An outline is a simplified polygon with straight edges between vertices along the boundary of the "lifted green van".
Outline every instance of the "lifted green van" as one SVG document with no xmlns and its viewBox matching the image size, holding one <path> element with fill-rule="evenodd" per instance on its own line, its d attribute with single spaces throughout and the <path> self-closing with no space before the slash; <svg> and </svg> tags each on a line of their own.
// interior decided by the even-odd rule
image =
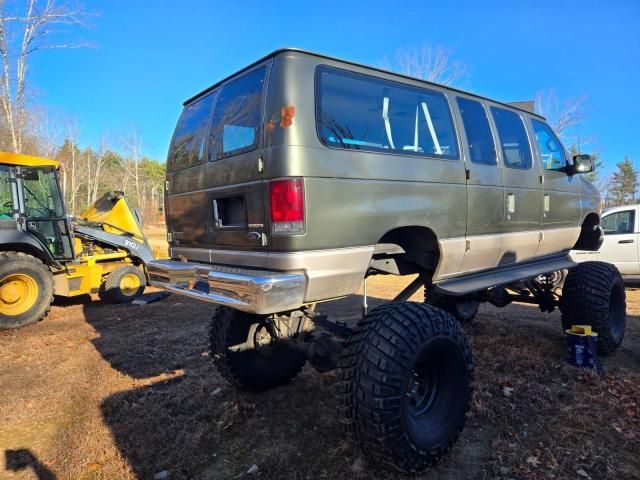
<svg viewBox="0 0 640 480">
<path fill-rule="evenodd" d="M 594 165 L 588 154 L 570 157 L 546 121 L 534 113 L 476 95 L 386 71 L 299 50 L 277 50 L 186 101 L 172 140 L 167 164 L 166 207 L 170 259 L 148 264 L 150 284 L 217 304 L 211 328 L 212 354 L 222 375 L 240 388 L 263 390 L 292 380 L 307 360 L 321 372 L 339 367 L 339 390 L 343 422 L 372 459 L 406 472 L 418 472 L 434 464 L 450 447 L 462 429 L 471 398 L 473 360 L 460 323 L 472 320 L 481 301 L 504 307 L 513 300 L 537 304 L 544 312 L 560 307 L 565 324 L 590 322 L 601 337 L 601 353 L 613 353 L 624 337 L 625 291 L 616 268 L 593 261 L 576 267 L 567 254 L 572 249 L 596 250 L 602 242 L 599 193 L 580 173 L 591 171 Z M 416 276 L 391 304 L 366 312 L 366 278 L 382 274 Z M 365 281 L 362 321 L 346 326 L 321 315 L 321 303 L 355 293 Z M 547 273 L 569 268 L 562 296 Z M 425 290 L 425 303 L 405 302 L 419 287 Z"/>
</svg>

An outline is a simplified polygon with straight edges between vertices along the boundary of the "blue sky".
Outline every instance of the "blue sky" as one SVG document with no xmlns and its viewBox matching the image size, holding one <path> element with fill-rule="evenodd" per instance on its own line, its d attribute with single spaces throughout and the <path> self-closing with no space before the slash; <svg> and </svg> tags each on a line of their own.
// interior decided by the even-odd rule
<svg viewBox="0 0 640 480">
<path fill-rule="evenodd" d="M 367 64 L 379 65 L 385 56 L 392 57 L 396 49 L 429 43 L 452 49 L 454 58 L 468 67 L 469 75 L 459 86 L 474 92 L 504 101 L 531 99 L 539 90 L 554 89 L 560 99 L 587 94 L 591 109 L 579 132 L 584 136 L 593 136 L 608 171 L 627 154 L 640 166 L 640 0 L 592 1 L 564 0 L 524 1 L 344 1 L 207 1 L 203 0 L 157 1 L 108 0 L 83 3 L 87 10 L 101 13 L 91 20 L 95 28 L 75 32 L 95 48 L 45 51 L 34 59 L 30 73 L 32 85 L 39 91 L 39 102 L 77 119 L 83 144 L 97 144 L 103 131 L 117 138 L 132 124 L 140 131 L 145 154 L 164 161 L 168 144 L 183 101 L 207 86 L 269 52 L 284 46 L 303 48 Z"/>
</svg>

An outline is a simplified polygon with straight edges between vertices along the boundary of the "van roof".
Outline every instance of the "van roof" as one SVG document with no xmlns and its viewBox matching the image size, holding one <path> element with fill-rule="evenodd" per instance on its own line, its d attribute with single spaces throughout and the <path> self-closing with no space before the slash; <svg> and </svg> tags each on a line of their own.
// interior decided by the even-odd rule
<svg viewBox="0 0 640 480">
<path fill-rule="evenodd" d="M 513 109 L 544 119 L 544 117 L 526 108 L 506 102 L 503 102 L 460 89 L 424 80 L 418 78 L 388 70 L 330 56 L 297 48 L 280 48 L 262 57 L 243 68 L 217 82 L 194 96 L 186 100 L 183 104 L 185 106 L 205 95 L 229 79 L 265 61 L 282 53 L 291 52 L 299 53 L 339 62 L 350 65 L 368 69 L 374 71 L 392 75 L 398 77 L 418 81 L 427 85 L 434 85 L 455 92 L 461 93 L 500 104 Z M 515 102 L 518 103 L 527 103 L 525 102 Z"/>
</svg>

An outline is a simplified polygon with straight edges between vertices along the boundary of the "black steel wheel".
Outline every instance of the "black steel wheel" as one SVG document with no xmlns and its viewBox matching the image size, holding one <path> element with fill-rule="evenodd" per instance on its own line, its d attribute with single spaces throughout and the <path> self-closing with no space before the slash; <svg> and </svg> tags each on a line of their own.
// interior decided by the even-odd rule
<svg viewBox="0 0 640 480">
<path fill-rule="evenodd" d="M 365 317 L 349 340 L 341 358 L 339 374 L 338 392 L 341 398 L 340 411 L 346 430 L 358 441 L 369 458 L 376 462 L 409 473 L 418 473 L 436 464 L 450 449 L 462 430 L 471 399 L 474 366 L 470 349 L 459 322 L 449 313 L 429 305 L 413 303 L 394 303 L 378 307 Z"/>
<path fill-rule="evenodd" d="M 559 307 L 562 313 L 562 323 L 563 329 L 569 329 L 573 324 L 590 325 L 598 335 L 598 354 L 603 355 L 609 355 L 615 352 L 624 339 L 626 323 L 626 295 L 625 288 L 621 275 L 615 266 L 606 262 L 583 262 L 570 270 L 565 281 Z"/>
<path fill-rule="evenodd" d="M 218 307 L 210 324 L 210 341 L 212 357 L 218 371 L 225 379 L 238 388 L 246 390 L 262 391 L 288 383 L 301 371 L 307 359 L 303 352 L 290 343 L 292 337 L 305 330 L 307 319 L 301 316 L 287 319 L 276 319 L 275 323 L 269 316 L 249 314 L 225 307 Z"/>
</svg>

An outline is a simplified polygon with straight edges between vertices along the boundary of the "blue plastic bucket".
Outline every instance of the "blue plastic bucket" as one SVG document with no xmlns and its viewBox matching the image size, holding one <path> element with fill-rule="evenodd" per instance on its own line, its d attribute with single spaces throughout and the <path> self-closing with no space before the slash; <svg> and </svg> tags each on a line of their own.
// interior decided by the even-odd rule
<svg viewBox="0 0 640 480">
<path fill-rule="evenodd" d="M 597 343 L 598 337 L 597 333 L 593 332 L 591 326 L 585 325 L 572 325 L 573 328 L 565 330 L 569 357 L 568 360 L 570 364 L 577 367 L 595 369 L 599 369 L 599 362 L 597 356 Z"/>
</svg>

